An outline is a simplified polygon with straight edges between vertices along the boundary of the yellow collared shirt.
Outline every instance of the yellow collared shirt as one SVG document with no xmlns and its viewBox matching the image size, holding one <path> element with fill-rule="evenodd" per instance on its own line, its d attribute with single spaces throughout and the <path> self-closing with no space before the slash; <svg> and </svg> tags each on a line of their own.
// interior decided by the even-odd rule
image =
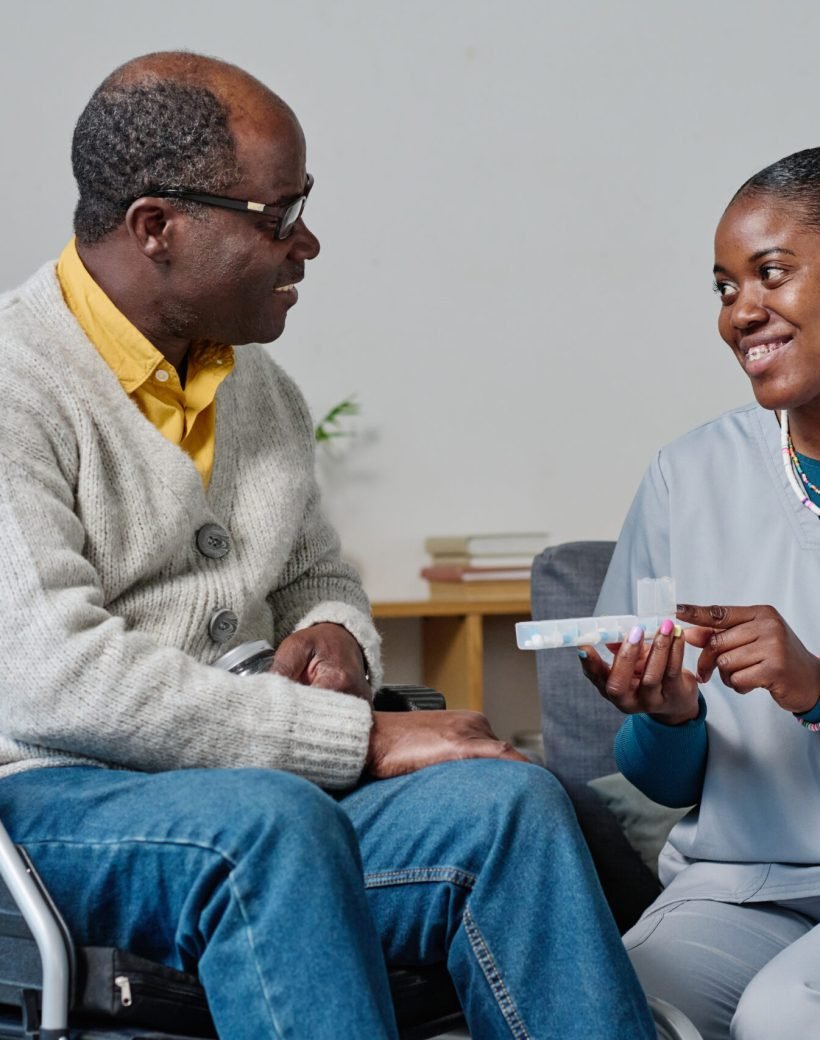
<svg viewBox="0 0 820 1040">
<path fill-rule="evenodd" d="M 191 348 L 184 389 L 174 367 L 118 309 L 84 267 L 72 238 L 57 262 L 57 276 L 67 305 L 89 339 L 117 377 L 124 390 L 137 405 L 148 420 L 171 442 L 179 446 L 190 456 L 207 488 L 213 467 L 215 447 L 216 390 L 233 368 L 234 359 L 232 346 L 212 345 Z"/>
</svg>

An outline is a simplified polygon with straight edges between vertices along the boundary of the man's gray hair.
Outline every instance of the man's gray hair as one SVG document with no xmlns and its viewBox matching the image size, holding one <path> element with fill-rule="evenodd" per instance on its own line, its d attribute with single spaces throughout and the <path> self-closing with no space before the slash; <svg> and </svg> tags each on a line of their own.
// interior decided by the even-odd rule
<svg viewBox="0 0 820 1040">
<path fill-rule="evenodd" d="M 111 82 L 111 77 L 96 90 L 76 124 L 72 145 L 72 167 L 80 193 L 74 216 L 74 230 L 80 244 L 92 244 L 101 241 L 121 223 L 131 202 L 160 188 L 183 188 L 221 194 L 241 179 L 234 139 L 228 125 L 229 111 L 211 90 L 166 79 L 133 83 Z M 202 213 L 202 207 L 176 200 L 173 204 L 192 213 Z"/>
</svg>

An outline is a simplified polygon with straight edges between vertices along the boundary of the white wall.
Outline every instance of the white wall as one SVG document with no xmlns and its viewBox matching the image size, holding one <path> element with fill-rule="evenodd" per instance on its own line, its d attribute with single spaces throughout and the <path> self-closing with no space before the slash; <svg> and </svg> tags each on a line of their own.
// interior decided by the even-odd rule
<svg viewBox="0 0 820 1040">
<path fill-rule="evenodd" d="M 397 598 L 424 594 L 417 575 L 427 534 L 496 529 L 549 529 L 554 540 L 614 536 L 654 448 L 696 423 L 749 397 L 744 378 L 717 337 L 710 275 L 712 227 L 731 193 L 747 175 L 789 151 L 820 143 L 820 7 L 812 2 L 608 0 L 484 3 L 461 0 L 271 1 L 31 0 L 2 6 L 0 121 L 3 142 L 1 287 L 11 286 L 60 248 L 69 235 L 74 192 L 68 157 L 72 124 L 95 84 L 117 63 L 147 50 L 186 47 L 233 60 L 266 81 L 290 102 L 305 125 L 316 186 L 306 215 L 323 243 L 275 354 L 300 382 L 317 414 L 353 391 L 363 405 L 359 437 L 322 465 L 330 510 L 374 597 Z"/>
</svg>

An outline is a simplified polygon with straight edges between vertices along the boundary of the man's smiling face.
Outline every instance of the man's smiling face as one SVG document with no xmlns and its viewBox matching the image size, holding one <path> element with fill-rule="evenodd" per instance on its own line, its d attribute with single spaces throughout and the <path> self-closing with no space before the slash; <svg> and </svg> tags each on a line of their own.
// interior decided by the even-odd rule
<svg viewBox="0 0 820 1040">
<path fill-rule="evenodd" d="M 318 255 L 319 242 L 300 217 L 288 239 L 277 239 L 278 219 L 271 215 L 209 207 L 201 217 L 184 216 L 180 226 L 179 248 L 174 253 L 172 289 L 165 318 L 170 327 L 182 324 L 193 340 L 236 344 L 273 341 L 283 333 L 287 311 L 299 299 L 295 284 L 304 278 L 305 261 Z M 231 122 L 242 179 L 226 193 L 233 198 L 280 205 L 304 194 L 307 179 L 304 138 L 299 124 L 287 108 L 261 97 L 247 99 Z"/>
</svg>

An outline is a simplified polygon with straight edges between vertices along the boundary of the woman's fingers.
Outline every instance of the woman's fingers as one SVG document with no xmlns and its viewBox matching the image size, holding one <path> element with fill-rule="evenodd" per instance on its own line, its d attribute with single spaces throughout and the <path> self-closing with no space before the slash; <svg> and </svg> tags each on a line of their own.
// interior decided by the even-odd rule
<svg viewBox="0 0 820 1040">
<path fill-rule="evenodd" d="M 679 626 L 674 626 L 671 645 L 666 673 L 667 681 L 677 693 L 679 684 L 683 674 L 683 665 L 685 649 L 687 644 L 683 632 Z"/>
<path fill-rule="evenodd" d="M 606 686 L 605 694 L 622 711 L 633 712 L 641 709 L 640 702 L 637 696 L 648 651 L 644 643 L 645 632 L 642 626 L 636 624 L 629 633 L 627 639 L 621 643 L 611 665 Z"/>
<path fill-rule="evenodd" d="M 711 628 L 696 626 L 692 626 L 683 630 L 683 635 L 687 644 L 696 647 L 702 648 L 706 646 L 716 630 Z"/>
<path fill-rule="evenodd" d="M 683 667 L 685 644 L 681 627 L 667 618 L 659 628 L 652 645 L 639 693 L 644 711 L 657 717 L 676 715 L 691 706 L 692 698 L 696 691 L 691 673 L 684 673 Z"/>
<path fill-rule="evenodd" d="M 765 666 L 761 661 L 752 661 L 748 666 L 736 665 L 725 670 L 720 668 L 721 681 L 730 689 L 739 694 L 746 694 L 757 688 L 763 688 L 767 678 Z"/>
<path fill-rule="evenodd" d="M 684 604 L 677 604 L 677 617 L 682 620 L 692 625 L 714 629 L 725 629 L 732 628 L 742 623 L 753 621 L 758 617 L 761 611 L 771 611 L 773 608 L 754 606 L 732 606 L 716 605 L 704 606 Z"/>
<path fill-rule="evenodd" d="M 759 627 L 755 623 L 744 622 L 731 629 L 719 630 L 713 630 L 698 660 L 697 672 L 699 680 L 704 683 L 710 680 L 716 667 L 720 669 L 719 660 L 725 657 L 728 652 L 738 650 L 746 646 L 751 646 L 757 642 L 759 637 Z"/>
<path fill-rule="evenodd" d="M 717 669 L 725 686 L 742 694 L 757 688 L 766 689 L 782 709 L 799 713 L 813 709 L 820 700 L 820 660 L 808 650 L 773 606 L 678 605 L 677 617 L 691 625 L 681 634 L 670 619 L 664 622 L 650 647 L 644 641 L 644 630 L 637 625 L 622 644 L 610 647 L 615 656 L 608 666 L 592 648 L 585 648 L 584 670 L 599 691 L 625 713 L 645 712 L 670 724 L 682 723 L 697 716 L 697 684 L 708 681 Z M 701 648 L 696 676 L 684 668 L 685 645 Z"/>
<path fill-rule="evenodd" d="M 627 640 L 622 644 L 616 644 L 614 660 L 611 665 L 606 663 L 592 646 L 583 646 L 578 648 L 579 655 L 584 673 L 606 699 L 612 701 L 619 710 L 628 713 L 642 710 L 635 697 L 635 691 L 638 687 L 640 674 L 640 661 L 645 652 L 642 645 L 643 629 L 639 629 L 642 642 L 630 644 Z"/>
<path fill-rule="evenodd" d="M 592 646 L 580 648 L 579 653 L 586 676 L 595 684 L 599 691 L 621 711 L 628 714 L 643 712 L 659 717 L 689 717 L 691 706 L 697 702 L 697 691 L 693 676 L 683 669 L 685 643 L 681 628 L 670 619 L 665 619 L 650 645 L 645 640 L 645 630 L 640 626 L 634 626 L 625 642 L 614 646 L 615 653 L 611 665 L 606 664 Z"/>
<path fill-rule="evenodd" d="M 756 618 L 757 607 L 739 607 L 720 605 L 704 606 L 678 603 L 676 616 L 694 627 L 688 630 L 685 638 L 690 645 L 699 646 L 703 649 L 698 661 L 697 677 L 699 682 L 708 682 L 715 670 L 718 653 L 714 637 L 718 634 L 716 630 L 723 630 L 720 634 L 726 634 L 725 630 L 731 629 L 735 626 L 752 621 Z"/>
<path fill-rule="evenodd" d="M 641 685 L 644 690 L 660 690 L 666 676 L 675 625 L 670 619 L 666 619 L 661 625 L 652 643 L 644 670 Z"/>
<path fill-rule="evenodd" d="M 609 672 L 609 666 L 605 664 L 595 649 L 591 646 L 579 646 L 578 654 L 584 674 L 596 687 L 604 695 Z"/>
</svg>

